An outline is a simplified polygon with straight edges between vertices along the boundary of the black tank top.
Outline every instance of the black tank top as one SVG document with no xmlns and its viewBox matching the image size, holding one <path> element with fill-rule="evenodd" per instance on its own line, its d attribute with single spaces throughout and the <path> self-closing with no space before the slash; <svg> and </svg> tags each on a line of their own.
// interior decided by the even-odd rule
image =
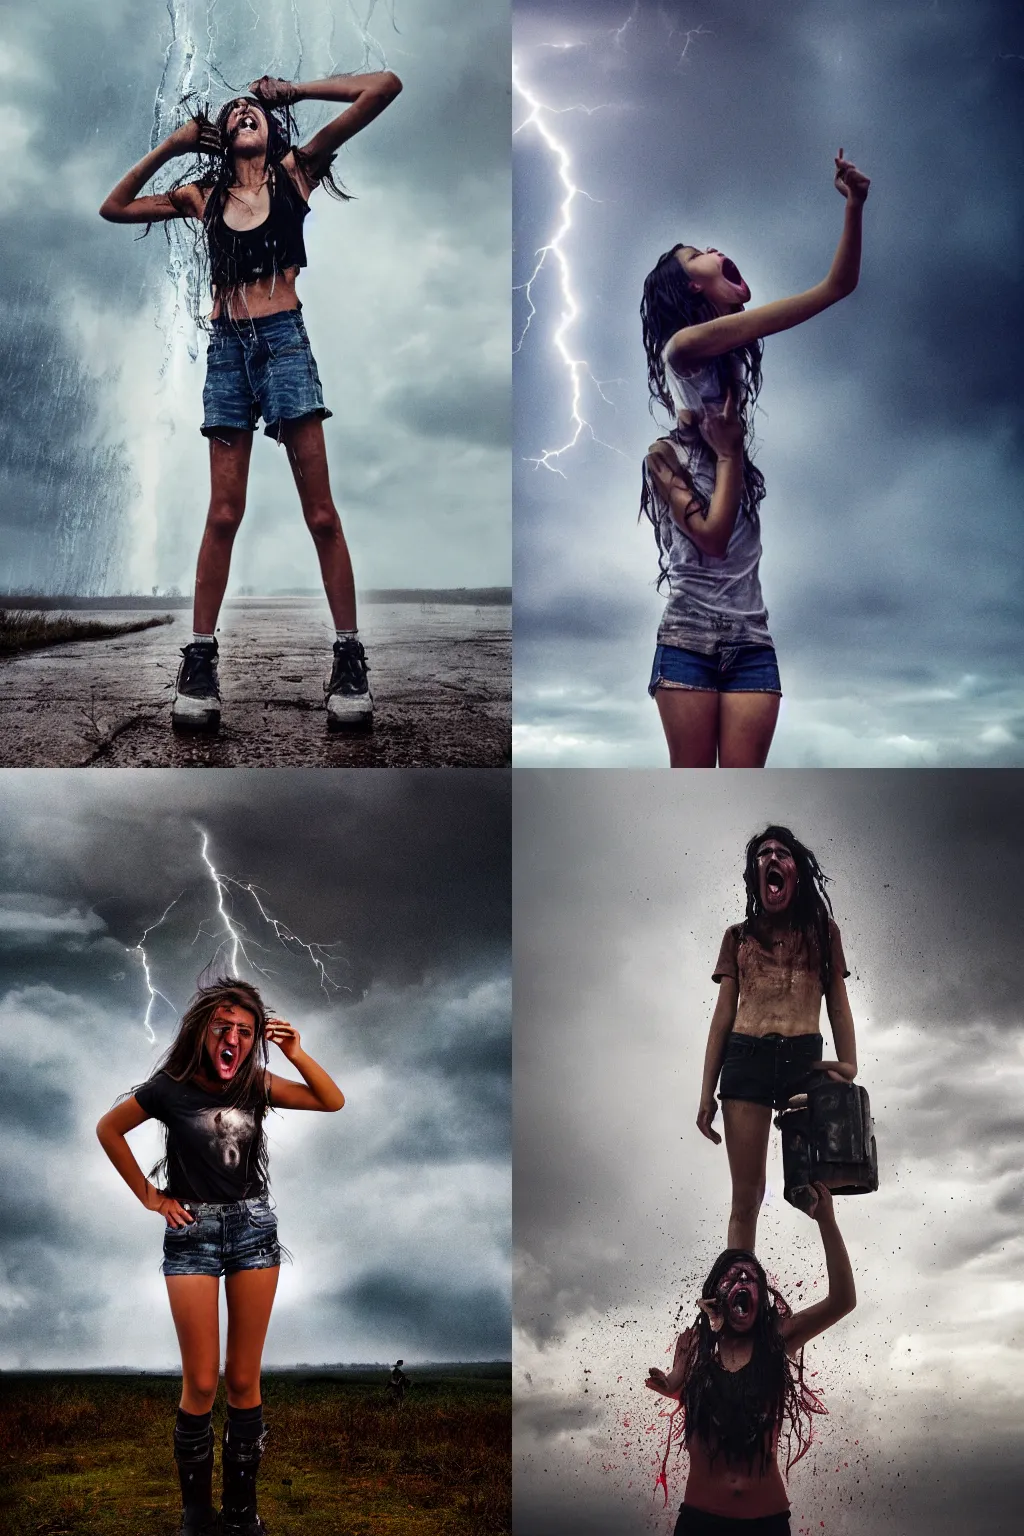
<svg viewBox="0 0 1024 1536">
<path fill-rule="evenodd" d="M 229 289 L 293 268 L 307 266 L 303 235 L 303 222 L 309 210 L 285 170 L 278 166 L 271 168 L 269 180 L 269 210 L 267 218 L 261 224 L 244 231 L 233 230 L 224 222 L 222 207 L 207 226 L 213 284 L 219 290 Z"/>
</svg>

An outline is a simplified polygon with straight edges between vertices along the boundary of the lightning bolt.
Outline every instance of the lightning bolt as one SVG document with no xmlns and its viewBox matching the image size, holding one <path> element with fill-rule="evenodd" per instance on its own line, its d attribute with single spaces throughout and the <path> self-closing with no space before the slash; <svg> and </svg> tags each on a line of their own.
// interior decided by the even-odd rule
<svg viewBox="0 0 1024 1536">
<path fill-rule="evenodd" d="M 161 926 L 183 893 L 179 893 L 168 905 L 158 920 L 145 929 L 138 943 L 129 949 L 129 953 L 136 954 L 142 963 L 149 999 L 143 1021 L 143 1025 L 150 1043 L 155 1044 L 157 1038 L 151 1026 L 151 1016 L 157 998 L 161 999 L 174 1011 L 174 1006 L 166 996 L 153 985 L 152 974 L 145 948 L 145 942 L 151 932 Z"/>
<path fill-rule="evenodd" d="M 329 944 L 312 943 L 300 938 L 281 920 L 274 917 L 267 909 L 261 897 L 261 888 L 250 882 L 241 881 L 218 872 L 209 855 L 209 837 L 200 827 L 202 842 L 202 857 L 216 891 L 217 908 L 223 927 L 223 935 L 217 953 L 230 946 L 230 964 L 233 971 L 237 971 L 240 958 L 254 971 L 266 977 L 273 974 L 252 958 L 245 945 L 268 953 L 267 947 L 258 943 L 247 935 L 244 925 L 234 920 L 226 905 L 232 889 L 243 892 L 252 899 L 263 922 L 272 930 L 277 941 L 287 949 L 294 947 L 303 951 L 318 974 L 321 988 L 327 995 L 344 990 L 344 984 L 338 981 L 327 967 L 337 965 L 337 958 L 333 952 L 340 947 L 340 942 Z"/>
<path fill-rule="evenodd" d="M 276 942 L 290 952 L 302 951 L 316 972 L 321 989 L 329 997 L 350 988 L 336 975 L 339 965 L 344 965 L 344 957 L 336 953 L 341 947 L 341 941 L 325 944 L 304 940 L 267 909 L 265 891 L 251 882 L 242 881 L 218 871 L 211 856 L 209 835 L 200 827 L 196 827 L 201 839 L 200 856 L 215 894 L 216 919 L 213 933 L 202 922 L 193 943 L 201 937 L 216 938 L 217 944 L 210 967 L 225 953 L 231 974 L 238 975 L 242 965 L 263 978 L 271 979 L 273 972 L 253 954 L 270 955 L 270 947 L 254 939 L 233 912 L 232 892 L 241 892 L 254 902 L 260 919 L 271 931 Z M 158 1041 L 152 1026 L 153 1011 L 159 998 L 175 1014 L 177 1006 L 154 984 L 153 972 L 146 946 L 149 936 L 166 922 L 169 915 L 185 893 L 181 892 L 167 906 L 159 918 L 146 927 L 139 941 L 127 950 L 140 961 L 148 995 L 143 1027 L 151 1045 Z"/>
<path fill-rule="evenodd" d="M 566 477 L 556 461 L 575 446 L 585 433 L 595 442 L 617 453 L 622 451 L 599 438 L 583 414 L 583 380 L 589 378 L 606 404 L 612 405 L 586 361 L 573 355 L 567 338 L 580 312 L 580 306 L 575 294 L 571 267 L 564 245 L 573 227 L 572 210 L 577 197 L 590 197 L 573 179 L 571 155 L 566 145 L 555 135 L 545 118 L 580 110 L 589 115 L 603 108 L 577 105 L 563 108 L 552 107 L 540 101 L 523 82 L 515 55 L 512 62 L 512 86 L 529 108 L 528 115 L 513 133 L 513 138 L 528 127 L 533 127 L 550 153 L 563 191 L 556 228 L 545 244 L 536 251 L 534 268 L 526 282 L 515 286 L 514 291 L 524 293 L 529 309 L 521 335 L 513 347 L 514 352 L 520 351 L 538 310 L 533 298 L 533 286 L 551 257 L 557 268 L 561 313 L 552 333 L 552 344 L 566 374 L 569 387 L 569 418 L 573 433 L 560 447 L 543 450 L 528 462 Z"/>
</svg>

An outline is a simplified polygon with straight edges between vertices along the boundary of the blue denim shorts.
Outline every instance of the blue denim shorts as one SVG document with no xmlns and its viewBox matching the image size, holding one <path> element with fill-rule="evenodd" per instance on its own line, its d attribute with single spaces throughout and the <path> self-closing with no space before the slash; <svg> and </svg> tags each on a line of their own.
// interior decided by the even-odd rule
<svg viewBox="0 0 1024 1536">
<path fill-rule="evenodd" d="M 660 686 L 692 691 L 729 692 L 757 692 L 781 695 L 782 691 L 775 650 L 772 646 L 744 644 L 722 648 L 708 655 L 668 645 L 658 644 L 656 650 L 648 692 L 653 699 Z"/>
<path fill-rule="evenodd" d="M 277 1267 L 281 1262 L 281 1251 L 278 1241 L 276 1216 L 265 1196 L 229 1204 L 202 1203 L 182 1201 L 182 1207 L 194 1217 L 193 1222 L 181 1228 L 165 1227 L 162 1272 L 165 1276 L 205 1275 L 218 1277 L 244 1270 Z"/>
<path fill-rule="evenodd" d="M 728 1038 L 719 1087 L 719 1099 L 740 1099 L 774 1108 L 783 1108 L 792 1095 L 800 1091 L 803 1081 L 822 1058 L 823 1038 L 819 1033 L 785 1036 L 775 1033 L 759 1037 L 732 1032 Z"/>
<path fill-rule="evenodd" d="M 280 442 L 282 425 L 314 414 L 324 420 L 332 414 L 325 406 L 320 380 L 299 308 L 249 320 L 214 319 L 207 349 L 207 371 L 203 397 L 204 411 L 203 435 L 216 437 L 218 429 L 254 430 L 262 414 L 265 433 Z"/>
</svg>

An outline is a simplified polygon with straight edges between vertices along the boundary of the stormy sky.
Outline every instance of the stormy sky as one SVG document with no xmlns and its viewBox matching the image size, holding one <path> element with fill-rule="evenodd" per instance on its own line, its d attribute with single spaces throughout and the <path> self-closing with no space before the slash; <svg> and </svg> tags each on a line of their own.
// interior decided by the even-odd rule
<svg viewBox="0 0 1024 1536">
<path fill-rule="evenodd" d="M 128 769 L 116 775 L 6 772 L 0 784 L 0 1361 L 3 1368 L 131 1365 L 173 1368 L 178 1357 L 160 1269 L 162 1221 L 135 1201 L 99 1148 L 93 1127 L 115 1099 L 151 1074 L 203 969 L 226 970 L 216 890 L 200 856 L 202 828 L 215 869 L 258 886 L 263 905 L 303 940 L 330 944 L 326 990 L 306 954 L 278 946 L 247 895 L 227 896 L 255 946 L 248 953 L 269 975 L 240 966 L 342 1086 L 348 1103 L 337 1116 L 283 1112 L 269 1117 L 272 1191 L 293 1264 L 284 1266 L 266 1353 L 267 1363 L 509 1358 L 510 994 L 507 788 L 500 776 L 483 773 L 241 771 L 213 777 Z M 177 904 L 145 943 L 157 999 L 149 1042 L 144 1024 L 148 996 L 138 942 L 173 900 Z M 129 1137 L 146 1170 L 159 1156 L 160 1134 L 151 1122 Z M 274 1047 L 270 1069 L 294 1078 L 295 1071 Z"/>
<path fill-rule="evenodd" d="M 538 312 L 515 360 L 515 498 L 517 543 L 517 761 L 524 766 L 661 766 L 668 760 L 655 708 L 646 693 L 661 606 L 652 529 L 637 523 L 641 457 L 658 431 L 649 415 L 638 311 L 644 276 L 677 240 L 718 247 L 736 260 L 759 303 L 807 288 L 825 276 L 842 226 L 842 201 L 832 187 L 832 158 L 840 145 L 871 177 L 860 288 L 848 299 L 804 326 L 766 342 L 755 455 L 769 487 L 762 509 L 762 581 L 786 693 L 770 766 L 978 766 L 1022 763 L 1021 430 L 1020 144 L 1024 95 L 1024 25 L 1020 8 L 993 0 L 785 0 L 767 6 L 758 0 L 515 0 L 514 47 L 523 87 L 562 112 L 543 119 L 568 148 L 579 197 L 565 242 L 580 312 L 565 341 L 573 357 L 586 359 L 612 405 L 584 380 L 582 409 L 606 448 L 587 439 L 558 461 L 565 479 L 527 462 L 570 436 L 566 377 L 551 344 L 559 305 L 552 262 L 532 292 Z M 514 283 L 523 284 L 555 226 L 559 186 L 551 153 L 531 126 L 514 137 Z M 530 312 L 522 292 L 513 306 L 517 339 Z M 529 114 L 518 96 L 514 124 Z"/>
<path fill-rule="evenodd" d="M 710 977 L 725 926 L 743 917 L 742 858 L 746 841 L 773 820 L 788 824 L 816 853 L 826 873 L 846 952 L 861 1071 L 877 1125 L 880 1191 L 836 1204 L 857 1277 L 858 1310 L 807 1350 L 808 1368 L 829 1409 L 809 1458 L 792 1474 L 793 1528 L 832 1536 L 1009 1535 L 1019 1520 L 1024 1422 L 1022 1242 L 1024 1037 L 1019 979 L 1019 873 L 1024 853 L 1024 779 L 1020 774 L 814 773 L 679 775 L 630 773 L 518 775 L 515 786 L 516 886 L 515 1156 L 517 1487 L 521 1536 L 553 1536 L 571 1527 L 575 1536 L 666 1536 L 684 1486 L 677 1467 L 668 1512 L 652 1497 L 665 1426 L 643 1377 L 671 1346 L 680 1303 L 688 1323 L 700 1285 L 725 1242 L 729 1184 L 725 1151 L 702 1138 L 695 1126 L 706 1033 L 718 990 Z M 759 1254 L 791 1301 L 820 1296 L 825 1274 L 816 1227 L 782 1200 L 781 1157 L 772 1146 Z"/>
<path fill-rule="evenodd" d="M 191 86 L 215 108 L 263 72 L 304 79 L 388 63 L 403 78 L 404 92 L 382 117 L 342 150 L 336 169 L 356 201 L 341 205 L 318 191 L 305 227 L 309 265 L 298 286 L 332 421 L 325 426 L 334 493 L 350 540 L 360 587 L 500 584 L 508 581 L 509 478 L 509 7 L 501 0 L 465 7 L 456 0 L 363 0 L 350 8 L 319 0 L 260 6 L 245 0 L 119 0 L 101 7 L 42 0 L 0 16 L 0 120 L 8 163 L 0 195 L 0 261 L 6 278 L 0 349 L 6 387 L 0 422 L 0 582 L 4 587 L 86 591 L 190 587 L 208 498 L 207 445 L 200 435 L 204 352 L 179 304 L 164 233 L 104 224 L 96 210 L 118 178 L 149 149 L 154 125 L 169 132 L 181 90 Z M 261 436 L 254 449 L 246 523 L 236 547 L 231 588 L 318 587 L 318 570 L 283 453 Z M 332 112 L 312 102 L 299 108 L 300 135 L 308 138 Z M 354 19 L 370 17 L 366 46 Z M 156 99 L 167 62 L 162 105 Z"/>
</svg>

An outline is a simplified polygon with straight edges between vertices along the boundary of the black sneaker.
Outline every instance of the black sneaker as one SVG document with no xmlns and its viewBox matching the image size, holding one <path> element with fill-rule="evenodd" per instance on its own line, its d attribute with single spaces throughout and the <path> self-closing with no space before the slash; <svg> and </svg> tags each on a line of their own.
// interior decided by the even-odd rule
<svg viewBox="0 0 1024 1536">
<path fill-rule="evenodd" d="M 182 659 L 177 676 L 171 715 L 173 729 L 188 731 L 217 731 L 220 721 L 220 699 L 217 668 L 218 645 L 215 639 L 211 642 L 191 642 L 181 650 Z"/>
<path fill-rule="evenodd" d="M 368 667 L 363 646 L 356 638 L 335 642 L 333 649 L 333 664 L 331 678 L 325 689 L 327 697 L 327 722 L 329 730 L 372 724 L 373 702 L 367 679 Z"/>
</svg>

